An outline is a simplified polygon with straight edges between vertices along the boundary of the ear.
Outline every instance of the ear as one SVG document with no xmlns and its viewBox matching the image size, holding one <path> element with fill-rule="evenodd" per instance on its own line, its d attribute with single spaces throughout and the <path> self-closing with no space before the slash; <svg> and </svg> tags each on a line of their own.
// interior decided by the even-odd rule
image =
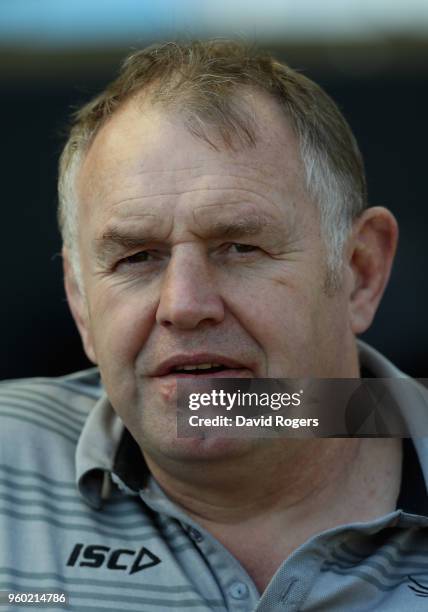
<svg viewBox="0 0 428 612">
<path fill-rule="evenodd" d="M 358 334 L 367 330 L 373 319 L 389 278 L 398 240 L 398 226 L 395 218 L 390 211 L 383 207 L 372 207 L 365 210 L 355 222 L 348 250 L 348 262 L 352 275 L 352 282 L 349 303 L 351 328 L 354 334 Z"/>
<path fill-rule="evenodd" d="M 97 365 L 97 361 L 93 344 L 91 331 L 89 321 L 89 316 L 86 299 L 81 291 L 73 270 L 68 250 L 64 247 L 62 251 L 64 278 L 64 283 L 68 304 L 77 327 L 82 341 L 85 352 L 89 360 Z"/>
</svg>

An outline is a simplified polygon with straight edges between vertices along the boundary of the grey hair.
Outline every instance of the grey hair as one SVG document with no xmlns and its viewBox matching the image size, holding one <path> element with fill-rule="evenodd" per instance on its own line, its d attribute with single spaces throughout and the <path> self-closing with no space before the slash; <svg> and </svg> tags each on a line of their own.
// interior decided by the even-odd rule
<svg viewBox="0 0 428 612">
<path fill-rule="evenodd" d="M 62 168 L 62 163 L 60 163 L 60 169 L 58 185 L 59 206 L 58 211 L 59 224 L 61 229 L 63 244 L 67 248 L 70 260 L 71 267 L 80 292 L 83 296 L 84 291 L 78 243 L 78 209 L 77 178 L 78 172 L 84 159 L 85 147 L 74 149 L 67 161 L 66 167 Z"/>
</svg>

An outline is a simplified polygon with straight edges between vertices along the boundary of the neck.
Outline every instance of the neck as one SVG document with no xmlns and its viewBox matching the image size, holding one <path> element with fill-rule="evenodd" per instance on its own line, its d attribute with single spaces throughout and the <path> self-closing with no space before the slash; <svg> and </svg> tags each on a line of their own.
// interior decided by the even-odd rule
<svg viewBox="0 0 428 612">
<path fill-rule="evenodd" d="M 244 453 L 231 459 L 199 461 L 160 463 L 145 452 L 145 457 L 152 474 L 170 498 L 184 509 L 192 518 L 213 535 L 239 560 L 253 578 L 259 589 L 263 590 L 282 561 L 296 548 L 314 534 L 341 524 L 371 520 L 394 509 L 399 490 L 401 470 L 401 446 L 399 440 L 375 439 L 327 439 L 295 440 L 253 441 Z M 262 568 L 260 562 L 264 546 L 267 560 Z"/>
<path fill-rule="evenodd" d="M 290 440 L 264 440 L 251 446 L 245 456 L 202 461 L 166 462 L 159 463 L 146 452 L 145 456 L 149 469 L 160 485 L 170 497 L 198 520 L 232 523 L 276 509 L 287 511 L 320 501 L 327 495 L 330 502 L 336 497 L 342 501 L 344 488 L 353 483 L 370 488 L 375 475 L 373 465 L 377 467 L 392 452 L 396 456 L 397 440 L 347 439 L 328 439 Z"/>
</svg>

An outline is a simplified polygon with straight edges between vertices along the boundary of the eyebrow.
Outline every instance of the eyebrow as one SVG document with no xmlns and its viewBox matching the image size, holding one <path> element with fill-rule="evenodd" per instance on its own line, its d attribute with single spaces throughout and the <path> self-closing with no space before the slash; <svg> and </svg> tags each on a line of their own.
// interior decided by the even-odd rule
<svg viewBox="0 0 428 612">
<path fill-rule="evenodd" d="M 239 234 L 245 236 L 253 236 L 261 232 L 265 228 L 268 223 L 267 219 L 263 217 L 252 217 L 247 219 L 237 219 L 233 221 L 229 221 L 225 222 L 221 221 L 217 221 L 210 232 L 213 237 L 222 236 L 227 238 Z"/>
<path fill-rule="evenodd" d="M 112 229 L 105 231 L 100 238 L 95 238 L 94 242 L 95 246 L 94 247 L 96 258 L 99 262 L 103 262 L 110 257 L 115 255 L 123 249 L 130 250 L 144 245 L 147 241 L 134 232 L 130 233 L 119 228 L 112 228 Z"/>
<path fill-rule="evenodd" d="M 118 228 L 116 228 L 103 233 L 102 237 L 95 240 L 96 244 L 103 248 L 112 245 L 122 246 L 126 248 L 131 248 L 140 244 L 145 241 L 139 237 L 129 233 L 122 231 Z"/>
<path fill-rule="evenodd" d="M 215 221 L 211 224 L 205 224 L 202 219 L 197 223 L 200 236 L 206 239 L 217 239 L 221 238 L 236 239 L 254 236 L 269 236 L 272 241 L 276 244 L 284 240 L 290 229 L 289 227 L 285 227 L 282 222 L 270 215 L 262 213 L 254 213 L 243 217 L 223 221 L 221 220 Z"/>
<path fill-rule="evenodd" d="M 265 217 L 257 215 L 259 216 L 255 216 L 228 221 L 216 221 L 211 227 L 201 228 L 204 236 L 215 238 L 224 237 L 247 236 L 255 235 L 262 232 L 264 228 L 268 225 L 268 221 Z M 202 223 L 198 225 L 201 227 Z"/>
</svg>

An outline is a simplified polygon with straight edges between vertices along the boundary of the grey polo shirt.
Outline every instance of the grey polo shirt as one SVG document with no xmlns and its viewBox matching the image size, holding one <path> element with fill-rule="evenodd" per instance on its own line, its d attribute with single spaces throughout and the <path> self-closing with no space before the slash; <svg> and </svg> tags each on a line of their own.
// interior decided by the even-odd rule
<svg viewBox="0 0 428 612">
<path fill-rule="evenodd" d="M 0 384 L 0 591 L 36 592 L 66 592 L 70 598 L 66 609 L 84 612 L 190 610 L 200 612 L 211 610 L 333 612 L 428 610 L 428 505 L 424 476 L 428 471 L 428 440 L 423 437 L 405 441 L 402 485 L 397 510 L 372 522 L 348 524 L 322 532 L 302 544 L 281 565 L 263 594 L 258 593 L 256 586 L 238 561 L 213 537 L 169 500 L 148 472 L 138 446 L 116 416 L 103 392 L 95 369 L 55 379 L 31 379 Z M 376 351 L 360 343 L 361 364 L 378 377 L 404 376 Z M 414 409 L 422 394 L 417 388 L 409 400 Z M 29 607 L 4 604 L 0 609 L 23 610 Z"/>
</svg>

